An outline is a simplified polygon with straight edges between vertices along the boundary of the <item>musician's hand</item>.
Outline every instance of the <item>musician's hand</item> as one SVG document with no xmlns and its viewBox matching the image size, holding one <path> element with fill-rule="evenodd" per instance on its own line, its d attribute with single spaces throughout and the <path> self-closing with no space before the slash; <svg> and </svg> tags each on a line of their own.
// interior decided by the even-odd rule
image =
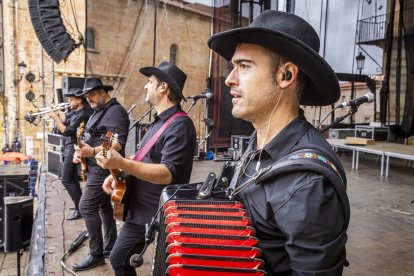
<svg viewBox="0 0 414 276">
<path fill-rule="evenodd" d="M 121 168 L 120 164 L 122 163 L 124 158 L 115 150 L 113 149 L 109 149 L 111 150 L 106 152 L 106 156 L 104 156 L 102 151 L 98 153 L 95 157 L 97 161 L 97 164 L 103 168 L 104 169 L 117 169 Z"/>
<path fill-rule="evenodd" d="M 75 149 L 78 154 L 78 157 L 82 158 L 93 157 L 94 157 L 93 151 L 94 153 L 93 147 L 90 146 L 83 141 L 80 141 L 80 145 L 75 146 Z"/>
<path fill-rule="evenodd" d="M 78 164 L 81 162 L 81 161 L 77 153 L 77 151 L 75 151 L 73 157 L 73 163 Z"/>
<path fill-rule="evenodd" d="M 105 193 L 108 193 L 106 194 L 111 195 L 114 187 L 113 176 L 111 175 L 109 175 L 104 181 L 102 185 L 102 187 Z"/>
<path fill-rule="evenodd" d="M 49 113 L 48 116 L 54 119 L 59 118 L 59 114 L 57 112 L 53 111 Z"/>
</svg>

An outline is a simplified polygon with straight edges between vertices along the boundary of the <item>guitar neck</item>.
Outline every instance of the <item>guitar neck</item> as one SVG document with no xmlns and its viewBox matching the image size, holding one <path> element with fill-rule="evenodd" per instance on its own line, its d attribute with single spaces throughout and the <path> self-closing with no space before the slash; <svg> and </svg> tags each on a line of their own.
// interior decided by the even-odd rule
<svg viewBox="0 0 414 276">
<path fill-rule="evenodd" d="M 111 175 L 112 173 L 113 179 L 116 181 L 114 182 L 118 182 L 118 179 L 121 173 L 122 172 L 118 169 L 110 169 Z"/>
<path fill-rule="evenodd" d="M 83 146 L 81 143 L 81 139 L 79 138 L 77 138 L 77 144 L 81 149 Z"/>
</svg>

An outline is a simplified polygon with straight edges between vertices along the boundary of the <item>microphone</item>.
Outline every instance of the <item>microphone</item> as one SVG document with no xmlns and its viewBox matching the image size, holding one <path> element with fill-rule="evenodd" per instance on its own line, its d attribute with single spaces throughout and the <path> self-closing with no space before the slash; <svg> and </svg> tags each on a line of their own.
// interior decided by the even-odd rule
<svg viewBox="0 0 414 276">
<path fill-rule="evenodd" d="M 130 114 L 136 107 L 136 106 L 134 103 L 129 109 L 127 112 L 128 115 L 130 115 Z"/>
<path fill-rule="evenodd" d="M 150 224 L 151 225 L 146 224 L 146 228 L 145 241 L 144 247 L 140 253 L 138 254 L 133 254 L 130 258 L 129 262 L 130 266 L 136 268 L 142 266 L 142 265 L 144 261 L 143 256 L 147 249 L 149 244 L 153 242 L 155 238 L 155 232 L 154 232 L 158 226 L 158 221 L 153 218 L 153 219 Z"/>
<path fill-rule="evenodd" d="M 338 107 L 342 108 L 348 106 L 358 106 L 364 103 L 372 103 L 375 97 L 373 93 L 369 92 L 367 93 L 361 97 L 339 104 Z"/>
<path fill-rule="evenodd" d="M 129 263 L 131 267 L 136 268 L 141 267 L 144 261 L 143 256 L 142 258 L 141 254 L 133 254 L 130 258 L 130 259 Z"/>
<path fill-rule="evenodd" d="M 196 100 L 203 98 L 209 99 L 213 97 L 213 94 L 210 92 L 205 92 L 207 93 L 203 93 L 200 95 L 188 96 L 187 99 L 191 99 Z"/>
</svg>

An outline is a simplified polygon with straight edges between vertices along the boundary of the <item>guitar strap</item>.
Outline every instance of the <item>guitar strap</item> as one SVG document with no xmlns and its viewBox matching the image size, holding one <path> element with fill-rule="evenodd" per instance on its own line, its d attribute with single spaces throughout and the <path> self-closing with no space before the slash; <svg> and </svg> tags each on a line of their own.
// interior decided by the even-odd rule
<svg viewBox="0 0 414 276">
<path fill-rule="evenodd" d="M 150 139 L 136 154 L 133 159 L 135 161 L 139 162 L 143 160 L 143 159 L 153 147 L 157 141 L 164 132 L 166 129 L 174 119 L 175 118 L 179 116 L 187 116 L 186 112 L 180 111 L 171 116 Z"/>
<path fill-rule="evenodd" d="M 115 101 L 113 101 L 110 105 L 103 110 L 103 112 L 98 115 L 96 119 L 95 119 L 96 111 L 90 117 L 88 121 L 85 125 L 85 129 L 84 132 L 87 133 L 87 132 L 91 134 L 89 135 L 93 135 L 96 129 L 96 128 L 106 113 L 111 107 L 116 105 L 120 105 L 119 102 Z M 92 120 L 95 120 L 91 126 L 88 126 L 89 124 Z"/>
</svg>

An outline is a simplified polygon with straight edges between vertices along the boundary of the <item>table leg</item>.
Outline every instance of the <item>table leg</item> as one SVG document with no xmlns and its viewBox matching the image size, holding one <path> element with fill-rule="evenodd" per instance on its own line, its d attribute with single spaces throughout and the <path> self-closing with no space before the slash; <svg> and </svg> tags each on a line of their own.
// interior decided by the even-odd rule
<svg viewBox="0 0 414 276">
<path fill-rule="evenodd" d="M 355 169 L 358 170 L 359 160 L 359 151 L 356 151 L 356 158 L 355 162 L 356 164 Z"/>
<path fill-rule="evenodd" d="M 355 151 L 353 148 L 352 153 L 352 169 L 356 168 L 355 167 Z"/>
<path fill-rule="evenodd" d="M 389 161 L 390 157 L 388 156 L 387 155 L 386 162 L 386 172 L 385 176 L 388 177 L 389 171 Z"/>
</svg>

